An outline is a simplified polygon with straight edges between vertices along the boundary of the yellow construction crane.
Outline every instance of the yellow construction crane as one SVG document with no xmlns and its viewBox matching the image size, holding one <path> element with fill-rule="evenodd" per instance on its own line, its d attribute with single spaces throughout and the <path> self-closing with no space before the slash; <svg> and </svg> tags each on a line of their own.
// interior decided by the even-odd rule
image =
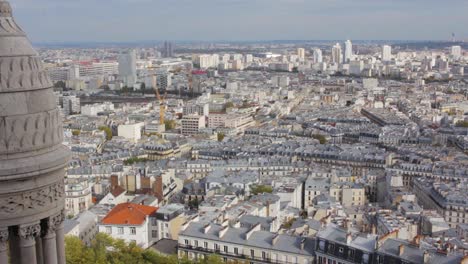
<svg viewBox="0 0 468 264">
<path fill-rule="evenodd" d="M 161 125 L 164 124 L 165 120 L 165 100 L 167 96 L 167 91 L 165 91 L 165 93 L 163 97 L 162 98 L 159 92 L 159 88 L 158 90 L 157 84 L 154 88 L 155 94 L 159 102 L 160 109 L 159 110 L 160 119 L 159 122 Z"/>
</svg>

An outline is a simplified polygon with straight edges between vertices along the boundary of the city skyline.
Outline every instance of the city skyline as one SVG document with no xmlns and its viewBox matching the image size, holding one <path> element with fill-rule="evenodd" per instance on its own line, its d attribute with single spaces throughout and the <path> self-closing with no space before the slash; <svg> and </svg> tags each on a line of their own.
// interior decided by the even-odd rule
<svg viewBox="0 0 468 264">
<path fill-rule="evenodd" d="M 37 1 L 25 0 L 12 1 L 18 20 L 33 42 L 128 42 L 149 40 L 234 41 L 271 40 L 320 40 L 331 39 L 388 40 L 450 40 L 453 31 L 458 41 L 468 38 L 462 26 L 468 24 L 468 19 L 462 12 L 468 8 L 468 3 L 460 0 L 455 0 L 442 3 L 434 0 L 424 1 L 371 1 L 367 0 L 349 1 L 343 0 L 325 1 L 281 0 L 273 1 L 257 0 L 253 1 L 239 0 L 225 0 L 221 3 L 213 0 L 193 1 L 177 1 L 168 5 L 160 0 L 112 0 L 112 7 L 108 1 L 87 0 L 76 2 L 52 0 Z"/>
</svg>

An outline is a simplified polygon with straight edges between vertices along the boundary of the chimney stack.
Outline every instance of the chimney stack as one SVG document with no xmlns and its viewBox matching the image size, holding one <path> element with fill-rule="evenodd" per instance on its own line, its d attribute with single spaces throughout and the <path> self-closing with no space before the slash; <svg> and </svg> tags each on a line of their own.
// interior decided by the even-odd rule
<svg viewBox="0 0 468 264">
<path fill-rule="evenodd" d="M 204 227 L 204 232 L 205 234 L 210 230 L 211 226 L 210 224 L 206 224 Z"/>
<path fill-rule="evenodd" d="M 273 247 L 277 242 L 279 237 L 279 234 L 276 234 L 272 239 L 272 243 Z"/>
<path fill-rule="evenodd" d="M 425 264 L 429 263 L 430 257 L 430 256 L 428 252 L 429 251 L 425 251 L 423 254 L 423 263 Z"/>
<path fill-rule="evenodd" d="M 348 246 L 352 241 L 352 234 L 351 233 L 347 233 L 346 239 Z"/>
<path fill-rule="evenodd" d="M 401 244 L 399 247 L 399 256 L 402 256 L 404 253 L 405 249 L 405 245 Z"/>
<path fill-rule="evenodd" d="M 304 250 L 306 239 L 307 238 L 302 238 L 300 245 L 301 250 Z"/>
</svg>

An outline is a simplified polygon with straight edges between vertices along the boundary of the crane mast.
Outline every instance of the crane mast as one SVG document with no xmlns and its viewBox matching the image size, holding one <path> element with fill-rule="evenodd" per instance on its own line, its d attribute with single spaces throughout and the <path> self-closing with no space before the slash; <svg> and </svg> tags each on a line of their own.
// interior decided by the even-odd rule
<svg viewBox="0 0 468 264">
<path fill-rule="evenodd" d="M 164 96 L 161 96 L 158 89 L 157 84 L 154 88 L 154 90 L 156 97 L 159 102 L 159 108 L 160 106 L 159 113 L 159 122 L 161 125 L 164 124 L 165 120 L 165 100 L 167 96 L 167 92 L 166 90 Z"/>
</svg>

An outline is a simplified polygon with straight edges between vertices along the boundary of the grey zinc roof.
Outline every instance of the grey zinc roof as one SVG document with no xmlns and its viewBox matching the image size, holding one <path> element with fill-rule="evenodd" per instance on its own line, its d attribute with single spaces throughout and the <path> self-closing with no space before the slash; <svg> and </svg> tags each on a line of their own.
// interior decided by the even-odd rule
<svg viewBox="0 0 468 264">
<path fill-rule="evenodd" d="M 317 233 L 317 237 L 322 238 L 339 243 L 345 245 L 347 244 L 347 231 L 343 229 L 332 224 L 329 224 L 325 229 L 321 230 Z M 369 252 L 374 252 L 372 251 L 375 249 L 376 237 L 377 236 L 368 234 L 367 236 L 363 236 L 358 234 L 353 234 L 352 240 L 348 245 L 351 247 Z"/>
<path fill-rule="evenodd" d="M 219 239 L 219 231 L 224 227 L 217 224 L 210 224 L 210 228 L 206 234 L 203 232 L 204 228 L 204 225 L 200 223 L 190 223 L 189 226 L 179 235 L 202 239 L 206 239 L 223 242 L 249 246 L 252 247 L 268 249 L 302 255 L 306 255 L 310 256 L 315 254 L 315 240 L 312 238 L 305 238 L 305 245 L 303 250 L 300 245 L 303 238 L 295 236 L 283 235 L 279 235 L 266 231 L 254 231 L 250 238 L 246 240 L 246 233 L 250 230 L 246 228 L 235 228 L 229 227 L 225 234 Z M 279 236 L 277 242 L 273 245 L 272 241 L 275 236 Z"/>
<path fill-rule="evenodd" d="M 396 256 L 408 261 L 415 263 L 424 263 L 424 250 L 412 245 L 405 241 L 390 238 L 383 243 L 378 250 L 378 252 L 388 255 Z M 426 264 L 443 264 L 460 263 L 462 256 L 457 254 L 449 255 L 448 256 L 436 253 L 437 252 L 429 252 L 429 262 Z M 399 249 L 400 245 L 404 245 L 404 249 L 403 254 L 400 255 Z"/>
<path fill-rule="evenodd" d="M 65 219 L 64 224 L 64 230 L 65 234 L 69 232 L 78 225 L 79 225 L 79 222 L 75 220 L 71 219 Z"/>
</svg>

